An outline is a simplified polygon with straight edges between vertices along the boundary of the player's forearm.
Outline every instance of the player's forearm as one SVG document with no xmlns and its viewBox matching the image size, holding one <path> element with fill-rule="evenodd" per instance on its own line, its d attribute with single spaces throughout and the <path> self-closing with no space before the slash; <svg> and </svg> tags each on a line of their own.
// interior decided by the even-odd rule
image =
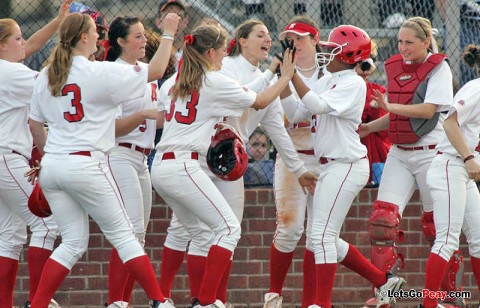
<svg viewBox="0 0 480 308">
<path fill-rule="evenodd" d="M 299 97 L 302 98 L 310 91 L 310 89 L 304 82 L 300 77 L 298 74 L 294 74 L 293 79 L 292 77 L 292 82 Z"/>
<path fill-rule="evenodd" d="M 149 71 L 148 74 L 148 80 L 149 82 L 161 79 L 168 65 L 172 48 L 173 41 L 169 39 L 162 38 L 161 42 L 156 52 L 152 58 L 150 62 L 148 67 Z"/>
<path fill-rule="evenodd" d="M 390 104 L 388 110 L 390 112 L 394 114 L 411 118 L 431 119 L 434 115 L 436 111 L 437 107 L 435 104 L 427 103 L 420 104 L 405 105 L 399 104 Z"/>
<path fill-rule="evenodd" d="M 43 156 L 45 152 L 44 153 L 44 149 L 46 142 L 46 133 L 44 127 L 44 123 L 35 121 L 30 118 L 29 121 L 29 125 L 30 131 L 32 135 L 34 143 L 35 144 L 42 155 Z"/>
<path fill-rule="evenodd" d="M 49 39 L 53 36 L 63 18 L 63 17 L 58 16 L 50 22 L 31 36 L 26 42 L 25 53 L 25 57 L 27 58 L 34 53 L 44 46 Z"/>
<path fill-rule="evenodd" d="M 450 142 L 459 154 L 463 159 L 472 154 L 467 144 L 459 126 L 457 120 L 457 113 L 453 113 L 455 114 L 446 119 L 443 125 L 446 134 Z"/>
<path fill-rule="evenodd" d="M 258 94 L 257 95 L 256 100 L 252 106 L 252 108 L 258 109 L 262 109 L 267 107 L 276 97 L 278 97 L 281 92 L 288 85 L 289 81 L 290 80 L 286 77 L 280 77 L 273 85 L 269 87 L 264 91 Z"/>
<path fill-rule="evenodd" d="M 145 116 L 144 116 L 139 112 L 125 118 L 117 119 L 116 118 L 115 125 L 115 137 L 120 137 L 128 134 L 135 129 L 145 121 Z"/>
<path fill-rule="evenodd" d="M 386 114 L 380 118 L 377 119 L 366 124 L 365 124 L 368 128 L 368 132 L 371 133 L 372 133 L 385 130 L 389 128 L 389 115 L 388 113 Z"/>
</svg>

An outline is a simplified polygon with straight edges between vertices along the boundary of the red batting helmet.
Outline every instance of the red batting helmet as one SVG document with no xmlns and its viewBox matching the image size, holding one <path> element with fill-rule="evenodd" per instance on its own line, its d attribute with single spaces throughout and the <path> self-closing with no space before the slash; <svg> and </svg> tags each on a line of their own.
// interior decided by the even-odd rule
<svg viewBox="0 0 480 308">
<path fill-rule="evenodd" d="M 28 203 L 29 210 L 35 215 L 42 218 L 50 216 L 52 213 L 49 205 L 37 180 L 32 191 L 32 192 L 29 198 Z"/>
<path fill-rule="evenodd" d="M 229 125 L 223 123 L 218 125 L 217 132 L 212 138 L 210 146 L 207 153 L 207 163 L 211 171 L 218 177 L 224 180 L 231 181 L 235 181 L 244 175 L 248 166 L 248 155 L 246 151 L 242 140 L 234 128 Z"/>
<path fill-rule="evenodd" d="M 371 51 L 371 39 L 365 31 L 357 27 L 350 25 L 342 25 L 333 29 L 330 33 L 328 40 L 319 42 L 320 46 L 323 48 L 327 48 L 332 51 L 328 53 L 317 53 L 317 60 L 324 65 L 326 65 L 332 61 L 334 57 L 335 57 L 343 63 L 348 64 L 355 64 L 358 62 L 369 59 Z"/>
</svg>

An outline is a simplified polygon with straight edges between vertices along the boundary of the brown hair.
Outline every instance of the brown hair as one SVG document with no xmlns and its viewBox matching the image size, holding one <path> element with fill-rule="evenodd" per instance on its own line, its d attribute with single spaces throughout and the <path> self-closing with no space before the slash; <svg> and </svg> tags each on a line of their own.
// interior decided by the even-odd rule
<svg viewBox="0 0 480 308">
<path fill-rule="evenodd" d="M 211 48 L 217 50 L 225 46 L 227 33 L 224 29 L 211 25 L 207 25 L 196 28 L 191 34 L 186 36 L 187 43 L 184 43 L 183 59 L 178 73 L 179 75 L 172 94 L 174 98 L 178 97 L 182 98 L 187 96 L 194 90 L 198 91 L 202 86 L 206 71 L 214 69 L 204 54 Z"/>
<path fill-rule="evenodd" d="M 14 27 L 18 25 L 16 21 L 12 19 L 8 18 L 2 18 L 4 19 L 0 19 L 0 43 L 5 43 L 9 37 L 13 34 Z"/>
<path fill-rule="evenodd" d="M 240 46 L 239 41 L 242 38 L 247 38 L 249 35 L 253 30 L 254 26 L 259 25 L 265 25 L 261 20 L 255 19 L 248 19 L 241 23 L 236 29 L 234 38 L 235 42 L 235 44 L 230 47 L 228 51 L 228 56 L 235 56 L 239 55 L 242 51 Z"/>
<path fill-rule="evenodd" d="M 154 30 L 150 27 L 145 27 L 145 35 L 147 40 L 145 54 L 146 62 L 150 62 L 153 57 L 159 46 L 161 41 L 161 37 L 159 33 Z M 175 73 L 176 69 L 177 62 L 175 54 L 171 54 L 170 57 L 169 62 L 162 78 L 163 79 L 167 79 Z"/>
<path fill-rule="evenodd" d="M 433 31 L 431 23 L 429 19 L 418 16 L 409 18 L 409 19 L 403 22 L 400 28 L 409 28 L 414 30 L 416 34 L 416 37 L 423 41 L 425 41 L 428 37 L 430 40 L 430 46 L 427 51 L 434 53 L 438 53 L 438 45 L 433 35 Z"/>
<path fill-rule="evenodd" d="M 294 17 L 289 20 L 288 24 L 291 24 L 296 22 L 300 22 L 308 25 L 314 27 L 317 31 L 320 39 L 320 29 L 319 25 L 315 22 L 315 20 L 308 16 L 304 15 L 300 15 Z M 317 43 L 316 48 L 317 52 L 321 52 L 321 49 L 319 45 Z M 309 37 L 313 39 L 314 37 L 313 35 L 309 34 Z"/>
<path fill-rule="evenodd" d="M 480 46 L 478 45 L 474 45 L 470 44 L 465 47 L 462 56 L 463 61 L 470 67 L 472 68 L 476 67 L 477 69 L 477 74 L 480 74 L 480 69 L 478 66 L 480 63 Z"/>
<path fill-rule="evenodd" d="M 60 96 L 61 87 L 64 85 L 68 77 L 69 71 L 72 64 L 72 48 L 75 48 L 82 35 L 90 30 L 91 24 L 87 21 L 93 19 L 87 14 L 73 13 L 65 18 L 62 22 L 58 30 L 60 42 L 55 48 L 52 53 L 49 60 L 48 75 L 49 85 L 53 96 Z"/>
</svg>

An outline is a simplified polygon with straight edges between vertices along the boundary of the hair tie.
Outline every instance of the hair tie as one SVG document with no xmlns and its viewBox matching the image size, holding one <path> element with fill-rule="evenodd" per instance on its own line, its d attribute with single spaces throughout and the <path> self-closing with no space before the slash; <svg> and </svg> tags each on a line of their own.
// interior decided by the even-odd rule
<svg viewBox="0 0 480 308">
<path fill-rule="evenodd" d="M 189 34 L 185 36 L 184 40 L 187 46 L 188 45 L 192 45 L 195 41 L 195 37 L 193 35 Z"/>
<path fill-rule="evenodd" d="M 229 54 L 232 49 L 232 48 L 236 46 L 236 40 L 235 38 L 231 40 L 230 39 L 229 47 L 227 49 L 227 54 Z"/>
<path fill-rule="evenodd" d="M 70 47 L 70 42 L 66 42 L 60 41 L 61 46 L 65 49 L 69 49 Z"/>
</svg>

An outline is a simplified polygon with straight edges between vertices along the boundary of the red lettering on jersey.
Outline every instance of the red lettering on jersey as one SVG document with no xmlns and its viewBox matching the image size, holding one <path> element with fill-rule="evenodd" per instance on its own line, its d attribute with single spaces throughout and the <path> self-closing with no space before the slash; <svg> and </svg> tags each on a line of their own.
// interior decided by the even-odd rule
<svg viewBox="0 0 480 308">
<path fill-rule="evenodd" d="M 316 115 L 312 115 L 311 128 L 311 133 L 316 133 L 317 117 Z"/>
<path fill-rule="evenodd" d="M 71 106 L 76 110 L 72 113 L 71 111 L 65 112 L 64 113 L 64 119 L 69 122 L 77 122 L 82 120 L 84 116 L 84 111 L 83 106 L 81 102 L 81 92 L 80 87 L 76 84 L 66 84 L 62 89 L 62 96 L 66 96 L 70 93 L 74 94 L 71 100 Z"/>
<path fill-rule="evenodd" d="M 335 88 L 336 86 L 336 84 L 334 85 L 329 89 L 331 90 Z"/>
<path fill-rule="evenodd" d="M 147 123 L 145 119 L 139 126 L 139 129 L 142 133 L 146 131 L 147 125 Z"/>
<path fill-rule="evenodd" d="M 152 102 L 156 102 L 157 100 L 157 89 L 158 85 L 155 83 L 151 83 L 151 90 L 152 90 L 151 94 L 151 98 Z"/>
<path fill-rule="evenodd" d="M 190 99 L 187 102 L 185 107 L 186 107 L 187 114 L 184 116 L 182 111 L 175 111 L 175 101 L 177 100 L 172 99 L 170 106 L 170 110 L 165 112 L 165 121 L 170 122 L 175 114 L 175 120 L 179 123 L 185 124 L 189 125 L 195 121 L 197 113 L 197 107 L 199 100 L 199 94 L 196 90 L 191 93 Z"/>
</svg>

